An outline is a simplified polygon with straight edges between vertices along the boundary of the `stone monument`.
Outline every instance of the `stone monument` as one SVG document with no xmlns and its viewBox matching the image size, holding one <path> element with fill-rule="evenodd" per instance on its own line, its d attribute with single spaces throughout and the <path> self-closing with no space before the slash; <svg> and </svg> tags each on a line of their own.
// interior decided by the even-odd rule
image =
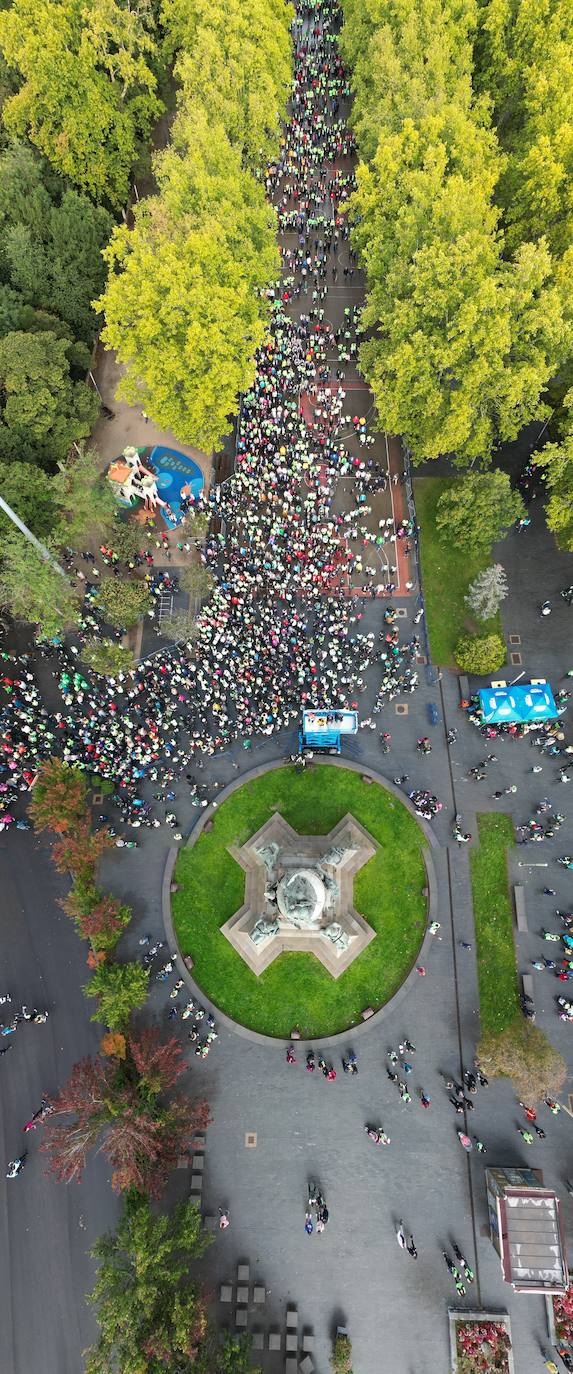
<svg viewBox="0 0 573 1374">
<path fill-rule="evenodd" d="M 375 932 L 353 907 L 353 882 L 355 874 L 376 852 L 377 844 L 352 816 L 347 814 L 327 836 L 302 836 L 293 830 L 279 813 L 275 814 L 241 849 L 230 845 L 229 851 L 246 873 L 244 905 L 222 926 L 222 933 L 256 973 L 261 973 L 282 951 L 293 950 L 313 952 L 334 977 L 338 977 L 375 937 Z"/>
</svg>

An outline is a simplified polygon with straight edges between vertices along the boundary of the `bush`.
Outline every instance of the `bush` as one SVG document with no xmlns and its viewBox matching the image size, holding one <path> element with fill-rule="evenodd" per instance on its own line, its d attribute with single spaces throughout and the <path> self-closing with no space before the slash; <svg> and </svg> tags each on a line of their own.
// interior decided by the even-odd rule
<svg viewBox="0 0 573 1374">
<path fill-rule="evenodd" d="M 115 677 L 118 673 L 130 671 L 134 665 L 134 659 L 133 652 L 128 648 L 113 640 L 93 638 L 85 643 L 81 655 L 82 661 L 96 673 L 104 676 Z"/>
<path fill-rule="evenodd" d="M 526 1101 L 540 1100 L 546 1097 L 557 1097 L 567 1076 L 566 1062 L 540 1029 L 520 1015 L 501 1033 L 484 1035 L 478 1046 L 478 1057 L 488 1077 L 508 1077 L 512 1082 L 518 1099 Z"/>
<path fill-rule="evenodd" d="M 457 1361 L 459 1374 L 509 1374 L 508 1352 L 511 1348 L 511 1341 L 505 1328 L 501 1323 L 488 1321 L 480 1322 L 473 1321 L 467 1322 L 460 1321 L 456 1326 Z"/>
<path fill-rule="evenodd" d="M 495 634 L 485 636 L 471 635 L 463 636 L 458 642 L 455 649 L 455 659 L 458 666 L 465 672 L 482 676 L 498 670 L 504 664 L 506 657 L 506 649 L 501 637 Z"/>
<path fill-rule="evenodd" d="M 352 1347 L 350 1339 L 347 1334 L 337 1333 L 333 1345 L 330 1362 L 334 1374 L 352 1374 Z"/>
<path fill-rule="evenodd" d="M 518 518 L 524 514 L 525 509 L 521 496 L 512 489 L 508 475 L 500 471 L 494 471 L 483 474 L 467 474 L 446 491 L 438 502 L 436 521 L 436 526 L 443 540 L 453 540 L 477 554 L 489 555 L 491 547 Z"/>
</svg>

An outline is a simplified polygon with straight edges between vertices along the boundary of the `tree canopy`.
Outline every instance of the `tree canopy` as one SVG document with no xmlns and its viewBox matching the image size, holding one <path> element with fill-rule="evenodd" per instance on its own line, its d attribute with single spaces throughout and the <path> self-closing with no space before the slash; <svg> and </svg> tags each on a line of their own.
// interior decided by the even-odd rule
<svg viewBox="0 0 573 1374">
<path fill-rule="evenodd" d="M 170 148 L 155 160 L 158 196 L 142 202 L 135 211 L 135 229 L 117 228 L 105 254 L 111 270 L 106 290 L 98 305 L 105 313 L 104 338 L 129 368 L 120 388 L 126 400 L 141 405 L 161 425 L 172 430 L 181 439 L 211 452 L 228 430 L 228 415 L 236 410 L 238 394 L 249 386 L 254 376 L 254 354 L 265 333 L 269 307 L 264 292 L 279 271 L 274 211 L 266 204 L 262 187 L 242 168 L 240 151 L 233 147 L 222 125 L 210 125 L 204 111 L 197 109 L 177 119 Z"/>
<path fill-rule="evenodd" d="M 0 11 L 0 49 L 7 63 L 22 81 L 17 92 L 5 101 L 2 116 L 7 131 L 18 138 L 24 135 L 49 159 L 55 169 L 97 200 L 119 207 L 128 201 L 130 174 L 139 140 L 148 136 L 152 121 L 162 108 L 156 93 L 157 80 L 155 70 L 158 52 L 155 36 L 154 7 L 150 0 L 89 0 L 14 0 L 9 10 Z"/>
<path fill-rule="evenodd" d="M 74 623 L 79 612 L 79 592 L 67 576 L 61 576 L 49 563 L 45 562 L 33 546 L 16 532 L 4 541 L 2 549 L 2 566 L 0 574 L 0 599 L 11 611 L 14 616 L 37 626 L 38 638 L 51 638 L 60 634 Z"/>
<path fill-rule="evenodd" d="M 59 338 L 52 332 L 28 333 L 20 330 L 11 332 L 0 338 L 0 457 L 3 456 L 3 437 L 6 432 L 11 435 L 16 451 L 20 435 L 33 447 L 37 445 L 39 456 L 47 462 L 55 463 L 65 458 L 72 442 L 88 436 L 99 408 L 98 397 L 82 383 L 71 379 L 67 340 Z"/>
<path fill-rule="evenodd" d="M 542 233 L 505 243 L 499 188 L 509 166 L 491 126 L 487 81 L 478 99 L 472 93 L 473 51 L 477 14 L 473 1 L 424 0 L 414 8 L 404 0 L 389 0 L 380 8 L 365 0 L 347 0 L 342 48 L 353 65 L 354 119 L 360 154 L 356 192 L 349 205 L 354 241 L 367 274 L 368 295 L 362 323 L 369 335 L 361 350 L 361 365 L 373 389 L 380 423 L 387 429 L 404 435 L 415 461 L 450 453 L 463 465 L 488 461 L 498 443 L 511 440 L 528 421 L 549 415 L 542 393 L 571 347 L 571 313 L 566 275 L 556 272 L 549 245 Z M 501 0 L 496 11 L 507 7 L 514 0 Z"/>
<path fill-rule="evenodd" d="M 168 1368 L 188 1374 L 197 1367 L 199 1352 L 207 1331 L 206 1305 L 197 1284 L 190 1279 L 190 1264 L 203 1253 L 209 1241 L 202 1230 L 200 1212 L 191 1201 L 180 1202 L 168 1215 L 155 1215 L 145 1199 L 128 1199 L 116 1232 L 105 1234 L 96 1243 L 92 1254 L 101 1263 L 91 1300 L 96 1309 L 100 1332 L 98 1342 L 88 1353 L 86 1374 L 156 1374 Z"/>
<path fill-rule="evenodd" d="M 98 320 L 90 302 L 102 289 L 106 277 L 102 251 L 109 238 L 113 220 L 104 208 L 94 206 L 87 196 L 66 187 L 65 183 L 51 172 L 47 163 L 30 146 L 15 142 L 0 155 L 0 276 L 17 297 L 12 297 L 12 312 L 7 321 L 11 328 L 19 322 L 16 303 L 51 313 L 67 324 L 77 337 L 90 345 L 98 327 Z"/>
<path fill-rule="evenodd" d="M 489 553 L 492 545 L 502 537 L 505 532 L 524 512 L 525 508 L 520 494 L 512 488 L 508 475 L 500 470 L 484 474 L 468 474 L 454 483 L 441 496 L 437 506 L 436 527 L 444 540 L 453 540 L 476 553 Z"/>
</svg>

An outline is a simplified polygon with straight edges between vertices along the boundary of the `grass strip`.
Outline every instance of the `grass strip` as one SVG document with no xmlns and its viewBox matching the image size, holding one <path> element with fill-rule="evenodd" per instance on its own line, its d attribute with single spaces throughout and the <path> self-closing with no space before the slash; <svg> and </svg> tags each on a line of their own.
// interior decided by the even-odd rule
<svg viewBox="0 0 573 1374">
<path fill-rule="evenodd" d="M 479 846 L 470 851 L 470 865 L 477 954 L 481 1028 L 482 1036 L 490 1033 L 499 1034 L 511 1024 L 520 1010 L 513 928 L 513 914 L 508 880 L 507 849 L 515 843 L 514 828 L 509 816 L 502 814 L 484 814 L 477 817 Z"/>
<path fill-rule="evenodd" d="M 425 608 L 433 663 L 443 666 L 455 667 L 454 650 L 458 639 L 467 632 L 492 633 L 502 634 L 500 614 L 489 620 L 477 622 L 470 613 L 464 599 L 470 583 L 481 570 L 489 565 L 490 559 L 474 555 L 464 546 L 457 545 L 453 540 L 442 540 L 436 528 L 436 511 L 439 499 L 459 478 L 423 477 L 414 480 L 414 494 L 417 522 L 420 528 L 420 550 Z"/>
</svg>

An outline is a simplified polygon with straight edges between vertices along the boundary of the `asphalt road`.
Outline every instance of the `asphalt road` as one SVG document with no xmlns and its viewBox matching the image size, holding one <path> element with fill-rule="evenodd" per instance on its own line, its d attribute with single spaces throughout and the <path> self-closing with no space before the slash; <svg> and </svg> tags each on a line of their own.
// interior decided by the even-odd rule
<svg viewBox="0 0 573 1374">
<path fill-rule="evenodd" d="M 89 1022 L 90 1008 L 80 989 L 90 974 L 85 962 L 87 950 L 57 903 L 67 888 L 52 866 L 45 840 L 27 832 L 9 832 L 0 838 L 0 886 L 1 994 L 10 993 L 14 1010 L 23 1003 L 50 1011 L 46 1025 L 20 1024 L 15 1034 L 1 1041 L 12 1048 L 0 1058 L 1 1120 L 0 1186 L 2 1197 L 2 1224 L 0 1230 L 0 1367 L 4 1374 L 79 1374 L 81 1350 L 93 1340 L 97 1330 L 84 1296 L 93 1284 L 94 1267 L 87 1251 L 98 1234 L 113 1224 L 118 1208 L 109 1184 L 109 1172 L 103 1160 L 91 1160 L 82 1185 L 65 1186 L 45 1176 L 45 1158 L 39 1151 L 42 1127 L 23 1135 L 22 1127 L 39 1106 L 43 1092 L 53 1093 L 66 1078 L 72 1063 L 97 1049 L 101 1029 Z M 5 1179 L 6 1163 L 27 1148 L 29 1157 L 19 1178 Z"/>
</svg>

